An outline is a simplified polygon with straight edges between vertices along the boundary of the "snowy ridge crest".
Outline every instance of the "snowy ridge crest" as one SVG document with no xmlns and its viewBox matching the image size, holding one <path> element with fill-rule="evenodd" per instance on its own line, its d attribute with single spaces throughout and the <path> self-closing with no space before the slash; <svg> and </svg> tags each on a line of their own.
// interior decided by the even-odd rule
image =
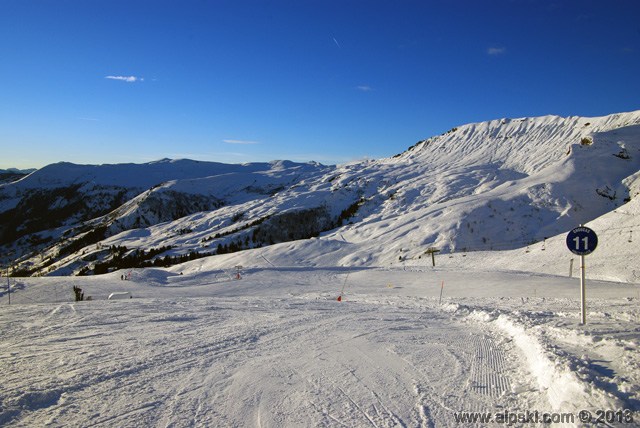
<svg viewBox="0 0 640 428">
<path fill-rule="evenodd" d="M 610 116 L 590 118 L 574 116 L 566 118 L 552 115 L 534 118 L 502 119 L 464 125 L 454 128 L 442 135 L 422 141 L 401 156 L 417 160 L 422 155 L 426 156 L 431 164 L 443 166 L 461 164 L 468 165 L 473 163 L 484 164 L 499 163 L 504 167 L 528 174 L 538 172 L 552 164 L 563 159 L 569 147 L 578 143 L 584 138 L 593 138 L 594 134 L 605 133 L 623 128 L 640 125 L 640 111 L 616 114 Z M 439 153 L 433 159 L 429 153 Z"/>
</svg>

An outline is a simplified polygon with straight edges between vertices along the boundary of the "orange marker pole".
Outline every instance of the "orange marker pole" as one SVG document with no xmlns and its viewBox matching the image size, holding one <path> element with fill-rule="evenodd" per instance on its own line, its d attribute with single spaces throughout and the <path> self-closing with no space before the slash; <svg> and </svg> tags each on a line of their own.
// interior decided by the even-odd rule
<svg viewBox="0 0 640 428">
<path fill-rule="evenodd" d="M 341 302 L 342 300 L 342 296 L 344 292 L 344 290 L 346 286 L 347 281 L 350 271 L 346 276 L 344 281 L 342 289 L 338 298 L 337 297 L 337 301 Z"/>
</svg>

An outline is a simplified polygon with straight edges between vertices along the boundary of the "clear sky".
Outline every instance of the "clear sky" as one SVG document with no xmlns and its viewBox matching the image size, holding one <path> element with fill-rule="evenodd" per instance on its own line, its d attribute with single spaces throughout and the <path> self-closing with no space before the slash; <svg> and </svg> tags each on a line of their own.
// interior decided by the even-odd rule
<svg viewBox="0 0 640 428">
<path fill-rule="evenodd" d="M 238 163 L 279 159 L 332 163 L 391 156 L 424 139 L 469 122 L 550 114 L 592 116 L 640 109 L 640 0 L 569 1 L 555 0 L 293 0 L 287 1 L 247 0 L 0 0 L 0 167 L 37 167 L 60 161 L 95 164 L 151 161 L 166 157 Z"/>
</svg>

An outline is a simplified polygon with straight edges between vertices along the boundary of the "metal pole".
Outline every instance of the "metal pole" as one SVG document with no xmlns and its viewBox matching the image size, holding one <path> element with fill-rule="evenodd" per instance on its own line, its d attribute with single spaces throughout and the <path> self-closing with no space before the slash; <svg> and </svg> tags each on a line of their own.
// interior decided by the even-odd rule
<svg viewBox="0 0 640 428">
<path fill-rule="evenodd" d="M 581 292 L 580 290 L 581 298 L 581 324 L 584 325 L 586 324 L 586 311 L 585 278 L 585 256 L 581 254 L 580 259 L 580 263 L 581 277 L 580 282 Z"/>
<path fill-rule="evenodd" d="M 7 268 L 7 283 L 8 301 L 9 306 L 11 303 L 11 299 L 10 284 L 9 269 L 9 265 Z"/>
</svg>

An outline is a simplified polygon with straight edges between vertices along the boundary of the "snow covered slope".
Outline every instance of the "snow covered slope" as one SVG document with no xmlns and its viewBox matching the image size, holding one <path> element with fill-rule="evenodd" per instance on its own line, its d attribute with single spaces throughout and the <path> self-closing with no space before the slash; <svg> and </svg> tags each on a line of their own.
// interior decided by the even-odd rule
<svg viewBox="0 0 640 428">
<path fill-rule="evenodd" d="M 27 257 L 26 265 L 46 266 L 86 245 L 94 244 L 107 236 L 120 231 L 177 219 L 194 213 L 211 210 L 244 199 L 263 198 L 280 189 L 291 186 L 303 177 L 316 175 L 330 168 L 315 163 L 301 164 L 285 161 L 237 165 L 181 160 L 165 160 L 146 164 L 100 165 L 77 165 L 66 163 L 50 165 L 33 173 L 19 181 L 0 186 L 0 242 L 7 250 L 3 254 L 12 253 L 19 258 Z M 29 259 L 29 253 L 35 250 L 38 260 Z"/>
<path fill-rule="evenodd" d="M 557 426 L 602 426 L 582 422 L 587 415 L 610 422 L 607 426 L 637 426 L 640 416 L 639 287 L 629 284 L 590 282 L 587 325 L 580 326 L 576 280 L 545 275 L 440 269 L 340 268 L 244 268 L 238 281 L 217 267 L 217 256 L 165 269 L 133 269 L 128 281 L 119 280 L 121 272 L 87 277 L 12 278 L 12 305 L 7 304 L 8 296 L 0 290 L 0 357 L 4 363 L 0 399 L 0 426 L 110 426 L 129 427 L 152 426 L 193 427 L 242 426 L 287 427 L 372 427 L 542 426 L 543 413 L 568 423 Z M 79 286 L 93 301 L 73 302 L 72 286 Z M 129 292 L 134 298 L 109 302 L 107 295 Z M 539 420 L 519 420 L 537 413 Z M 475 425 L 467 418 L 483 417 Z M 342 289 L 342 303 L 336 300 Z"/>
<path fill-rule="evenodd" d="M 160 265 L 205 255 L 228 253 L 318 236 L 320 238 L 273 246 L 272 251 L 258 250 L 235 254 L 234 259 L 244 259 L 246 265 L 264 256 L 282 258 L 281 264 L 296 263 L 351 266 L 425 263 L 430 247 L 440 250 L 439 259 L 481 251 L 522 250 L 557 235 L 611 212 L 606 224 L 617 224 L 623 211 L 629 207 L 629 218 L 636 218 L 635 202 L 640 191 L 640 111 L 595 118 L 545 116 L 536 118 L 503 119 L 457 127 L 444 134 L 424 140 L 395 157 L 332 167 L 310 164 L 273 163 L 248 166 L 218 165 L 216 173 L 193 161 L 161 161 L 163 173 L 145 173 L 143 181 L 137 178 L 148 165 L 104 166 L 100 173 L 90 167 L 76 166 L 80 189 L 95 181 L 94 194 L 109 186 L 112 199 L 95 199 L 101 210 L 86 210 L 85 216 L 69 215 L 64 231 L 29 229 L 11 249 L 19 254 L 27 254 L 30 243 L 40 244 L 38 257 L 23 256 L 21 267 L 32 274 L 66 274 L 107 270 L 134 262 Z M 16 208 L 23 202 L 19 195 L 26 189 L 38 190 L 55 180 L 38 178 L 38 171 L 17 183 L 0 187 L 0 208 Z M 616 278 L 634 280 L 628 256 L 616 269 L 625 271 Z M 607 243 L 618 251 L 630 249 L 627 240 Z M 539 263 L 527 261 L 518 269 L 535 270 Z M 601 277 L 611 277 L 613 268 L 602 266 Z M 629 231 L 638 226 L 629 221 Z"/>
<path fill-rule="evenodd" d="M 424 264 L 425 251 L 432 246 L 449 253 L 465 254 L 469 251 L 523 249 L 560 233 L 558 240 L 564 246 L 564 232 L 612 211 L 601 232 L 606 233 L 611 226 L 617 225 L 624 239 L 618 239 L 612 234 L 608 245 L 620 252 L 619 258 L 626 267 L 619 265 L 603 276 L 630 279 L 633 256 L 637 255 L 639 247 L 628 243 L 628 232 L 639 225 L 635 204 L 625 204 L 640 193 L 640 112 L 597 118 L 570 118 L 546 117 L 533 119 L 503 120 L 463 126 L 448 133 L 422 142 L 397 158 L 378 161 L 362 174 L 372 178 L 376 171 L 383 171 L 384 179 L 371 180 L 383 185 L 366 196 L 372 200 L 385 198 L 367 211 L 367 203 L 353 226 L 339 231 L 327 237 L 355 244 L 339 262 L 346 264 L 387 264 L 405 261 Z M 538 260 L 530 259 L 522 270 L 535 270 L 539 265 Z"/>
</svg>

